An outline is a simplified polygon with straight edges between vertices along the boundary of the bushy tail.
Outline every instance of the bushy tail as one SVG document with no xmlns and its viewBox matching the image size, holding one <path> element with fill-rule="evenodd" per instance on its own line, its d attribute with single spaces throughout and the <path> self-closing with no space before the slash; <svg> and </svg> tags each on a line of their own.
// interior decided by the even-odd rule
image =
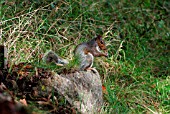
<svg viewBox="0 0 170 114">
<path fill-rule="evenodd" d="M 49 51 L 45 53 L 43 57 L 43 61 L 48 64 L 49 63 L 55 63 L 56 65 L 61 66 L 65 65 L 69 63 L 69 61 L 60 57 L 54 52 L 50 50 Z"/>
</svg>

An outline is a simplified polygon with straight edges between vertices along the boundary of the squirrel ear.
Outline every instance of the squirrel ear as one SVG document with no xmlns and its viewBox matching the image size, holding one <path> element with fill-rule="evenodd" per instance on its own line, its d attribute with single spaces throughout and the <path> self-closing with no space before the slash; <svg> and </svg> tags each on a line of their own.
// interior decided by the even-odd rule
<svg viewBox="0 0 170 114">
<path fill-rule="evenodd" d="M 98 39 L 102 39 L 102 36 L 98 35 L 96 38 L 96 41 Z"/>
</svg>

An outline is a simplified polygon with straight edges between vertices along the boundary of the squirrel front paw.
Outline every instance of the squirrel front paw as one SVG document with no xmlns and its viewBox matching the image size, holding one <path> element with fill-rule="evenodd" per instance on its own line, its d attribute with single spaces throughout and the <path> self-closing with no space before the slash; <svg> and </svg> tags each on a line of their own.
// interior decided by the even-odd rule
<svg viewBox="0 0 170 114">
<path fill-rule="evenodd" d="M 106 53 L 105 51 L 104 56 L 107 57 L 109 56 L 107 51 Z"/>
</svg>

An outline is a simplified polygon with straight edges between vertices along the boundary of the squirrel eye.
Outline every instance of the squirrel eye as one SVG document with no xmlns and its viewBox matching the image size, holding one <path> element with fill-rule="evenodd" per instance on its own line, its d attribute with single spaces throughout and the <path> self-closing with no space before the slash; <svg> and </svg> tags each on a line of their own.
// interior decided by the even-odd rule
<svg viewBox="0 0 170 114">
<path fill-rule="evenodd" d="M 104 44 L 104 42 L 102 41 L 99 43 Z"/>
</svg>

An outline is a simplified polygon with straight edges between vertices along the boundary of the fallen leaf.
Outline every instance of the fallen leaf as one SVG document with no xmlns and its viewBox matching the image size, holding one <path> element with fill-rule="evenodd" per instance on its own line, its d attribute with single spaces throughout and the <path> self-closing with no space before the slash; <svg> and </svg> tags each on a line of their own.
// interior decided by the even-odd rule
<svg viewBox="0 0 170 114">
<path fill-rule="evenodd" d="M 20 99 L 20 104 L 21 102 L 24 106 L 28 106 L 26 100 L 24 99 Z"/>
<path fill-rule="evenodd" d="M 103 84 L 102 86 L 102 90 L 104 94 L 108 94 L 108 93 L 105 86 Z"/>
</svg>

